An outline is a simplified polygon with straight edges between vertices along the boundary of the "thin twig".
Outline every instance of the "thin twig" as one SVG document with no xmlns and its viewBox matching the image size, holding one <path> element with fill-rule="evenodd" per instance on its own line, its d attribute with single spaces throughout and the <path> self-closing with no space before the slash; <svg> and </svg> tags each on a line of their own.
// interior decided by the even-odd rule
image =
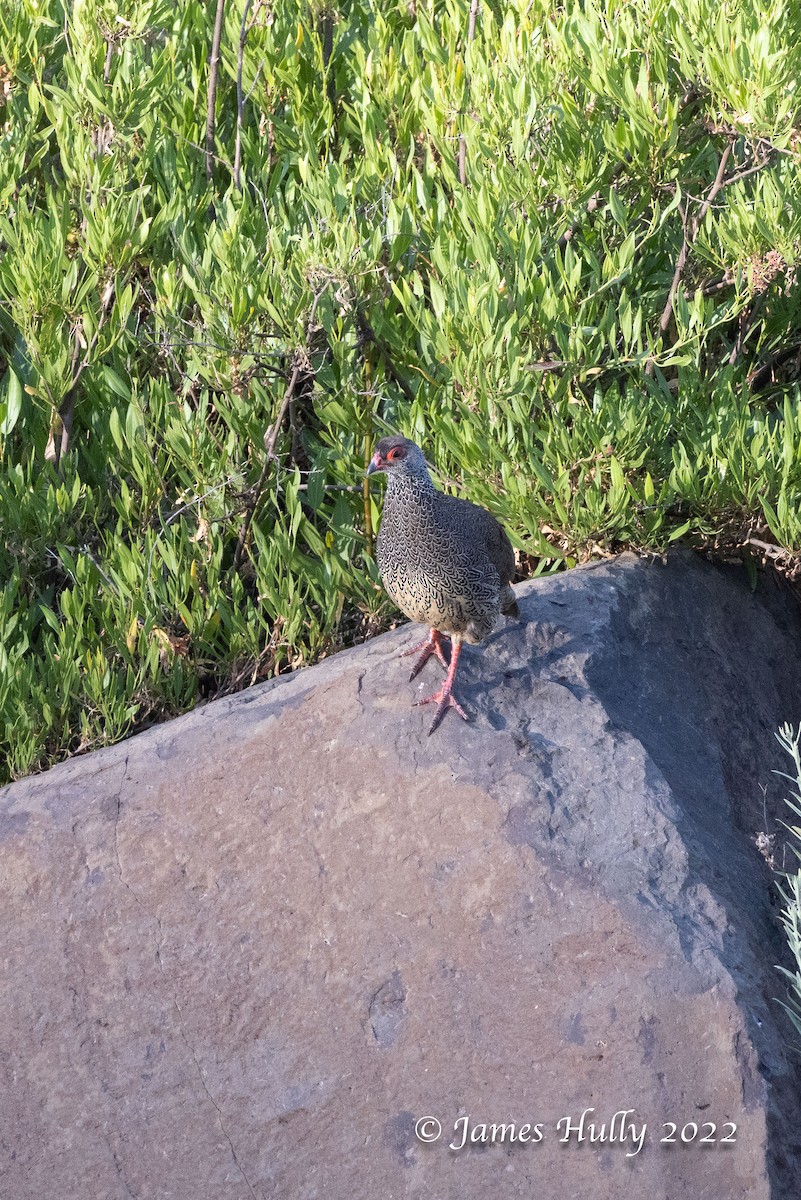
<svg viewBox="0 0 801 1200">
<path fill-rule="evenodd" d="M 295 392 L 300 376 L 308 366 L 308 353 L 296 352 L 292 373 L 273 425 L 265 437 L 265 458 L 259 478 L 252 492 L 247 508 L 244 523 L 240 529 L 232 565 L 233 571 L 238 571 L 252 523 L 274 456 L 275 447 L 283 421 Z M 306 325 L 306 351 L 307 351 L 318 305 L 329 285 L 327 281 L 315 295 Z"/>
<path fill-rule="evenodd" d="M 564 360 L 542 360 L 525 364 L 524 369 L 536 373 L 548 373 L 566 368 L 568 365 Z"/>
<path fill-rule="evenodd" d="M 690 244 L 690 237 L 687 231 L 687 212 L 686 207 L 682 210 L 683 231 L 683 238 L 680 253 L 676 263 L 674 274 L 667 300 L 660 318 L 660 333 L 664 334 L 668 328 L 674 307 L 676 292 L 685 266 Z"/>
<path fill-rule="evenodd" d="M 729 142 L 722 153 L 716 177 L 697 217 L 694 221 L 692 238 L 694 240 L 701 225 L 719 191 L 727 184 L 724 179 L 725 171 L 732 149 L 732 144 Z"/>
<path fill-rule="evenodd" d="M 591 196 L 581 217 L 576 217 L 567 230 L 558 238 L 557 247 L 562 252 L 581 226 L 583 216 L 592 213 L 597 209 L 601 196 L 601 192 L 596 192 Z"/>
<path fill-rule="evenodd" d="M 411 403 L 415 400 L 415 395 L 411 388 L 398 372 L 387 348 L 381 339 L 380 340 L 359 303 L 356 307 L 357 326 L 360 339 L 365 342 L 369 341 L 375 345 L 383 361 L 386 372 L 402 392 L 407 401 Z"/>
<path fill-rule="evenodd" d="M 232 565 L 234 572 L 238 570 L 256 509 L 271 465 L 277 436 L 295 390 L 302 368 L 301 358 L 297 355 L 295 364 L 275 421 L 268 437 L 265 438 L 265 458 L 259 478 L 255 486 L 251 502 L 247 506 L 245 520 L 240 529 Z"/>
<path fill-rule="evenodd" d="M 663 337 L 667 330 L 673 313 L 677 293 L 690 247 L 694 241 L 712 203 L 724 184 L 724 177 L 727 164 L 732 151 L 732 144 L 728 143 L 722 152 L 716 176 L 699 213 L 692 223 L 692 228 L 688 230 L 688 210 L 686 205 L 682 212 L 683 228 L 682 246 L 677 260 L 671 285 L 667 300 L 660 319 L 660 333 Z M 645 373 L 647 377 L 653 377 L 655 366 L 655 359 L 652 355 L 646 364 Z M 676 189 L 680 188 L 677 181 Z"/>
<path fill-rule="evenodd" d="M 561 252 L 565 249 L 567 244 L 573 238 L 580 227 L 584 216 L 589 215 L 596 211 L 602 198 L 602 191 L 596 191 L 588 200 L 582 214 L 574 219 L 569 227 L 560 237 L 557 242 L 557 247 Z M 625 168 L 627 162 L 618 162 L 604 186 L 613 188 L 618 178 Z"/>
<path fill-rule="evenodd" d="M 184 136 L 179 131 L 172 131 L 171 136 L 205 155 L 208 153 L 207 148 L 199 144 Z M 233 170 L 233 166 L 226 156 L 214 152 L 212 155 L 213 160 L 227 168 L 231 173 Z"/>
<path fill-rule="evenodd" d="M 158 340 L 148 339 L 143 342 L 144 346 L 156 350 L 174 348 L 202 348 L 216 350 L 221 352 L 228 356 L 232 354 L 231 347 L 212 342 L 187 340 L 169 341 L 164 338 Z M 243 350 L 238 352 L 239 359 L 252 358 L 257 361 L 270 358 L 286 358 L 288 352 L 283 348 L 270 351 Z M 260 334 L 256 332 L 253 336 L 274 337 L 274 334 L 264 333 Z M 184 320 L 183 324 L 191 324 Z"/>
<path fill-rule="evenodd" d="M 220 483 L 213 486 L 202 494 L 194 496 L 191 500 L 183 504 L 177 509 L 170 513 L 168 517 L 161 524 L 162 533 L 183 513 L 189 509 L 201 503 L 210 496 L 231 484 L 237 476 L 230 475 Z M 151 573 L 153 556 L 159 541 L 158 533 L 151 544 L 145 576 L 148 587 L 152 589 Z"/>
<path fill-rule="evenodd" d="M 362 485 L 344 485 L 326 484 L 323 489 L 324 492 L 335 492 L 362 493 L 363 490 Z M 302 491 L 306 491 L 310 488 L 308 484 L 298 484 L 298 490 Z"/>
<path fill-rule="evenodd" d="M 469 17 L 468 34 L 468 43 L 474 39 L 477 10 L 478 6 L 478 0 L 472 0 Z"/>
<path fill-rule="evenodd" d="M 289 402 L 289 424 L 291 436 L 291 459 L 296 466 L 298 465 L 303 449 L 300 431 L 300 423 L 298 419 L 298 412 L 296 400 L 298 395 L 294 392 Z M 306 358 L 310 361 L 307 347 Z"/>
<path fill-rule="evenodd" d="M 705 283 L 700 286 L 700 291 L 702 296 L 707 297 L 734 286 L 734 277 L 725 275 L 724 276 Z M 684 292 L 684 298 L 688 300 L 692 299 L 696 293 L 697 289 L 685 287 Z"/>
<path fill-rule="evenodd" d="M 747 169 L 742 170 L 728 177 L 723 181 L 722 186 L 724 188 L 742 180 L 753 174 L 762 170 L 770 164 L 771 153 L 766 158 Z"/>
<path fill-rule="evenodd" d="M 88 543 L 84 543 L 80 548 L 80 552 L 88 558 L 95 568 L 108 588 L 119 596 L 119 588 L 103 569 L 99 559 Z"/>
<path fill-rule="evenodd" d="M 767 384 L 776 369 L 801 352 L 801 344 L 795 343 L 790 346 L 784 347 L 773 356 L 765 363 L 753 370 L 748 376 L 748 384 L 752 391 L 759 391 Z"/>
<path fill-rule="evenodd" d="M 734 366 L 740 354 L 745 341 L 755 324 L 755 318 L 752 318 L 752 310 L 749 308 L 745 308 L 739 314 L 737 335 L 729 357 L 729 364 Z"/>
<path fill-rule="evenodd" d="M 77 323 L 73 331 L 73 349 L 70 384 L 54 416 L 44 458 L 52 462 L 58 470 L 62 457 L 68 452 L 74 416 L 78 385 L 83 374 L 89 364 L 102 330 L 110 312 L 114 296 L 114 285 L 111 281 L 106 287 L 101 300 L 101 309 L 96 328 L 86 348 L 82 360 L 80 355 L 81 345 L 81 332 Z"/>
<path fill-rule="evenodd" d="M 370 401 L 366 407 L 369 419 L 369 424 L 364 438 L 365 465 L 369 464 L 369 458 L 372 447 L 372 416 L 373 412 L 372 379 L 372 365 L 370 355 L 365 353 L 364 359 L 365 389 Z M 370 556 L 373 552 L 373 538 L 371 514 L 370 487 L 370 479 L 365 472 L 362 482 L 362 488 L 363 510 L 365 526 L 365 535 Z"/>
<path fill-rule="evenodd" d="M 246 0 L 241 21 L 238 48 L 237 71 L 237 119 L 234 164 L 234 184 L 237 190 L 241 190 L 240 179 L 241 155 L 241 136 L 243 119 L 244 101 L 242 86 L 244 47 L 249 30 L 248 21 L 252 0 Z"/>
<path fill-rule="evenodd" d="M 466 183 L 466 140 L 464 134 L 461 130 L 459 136 L 458 163 L 458 170 L 459 182 L 464 187 Z M 467 40 L 468 46 L 474 38 L 478 4 L 478 0 L 471 0 L 468 28 Z M 465 98 L 469 98 L 470 84 L 469 75 L 465 82 Z M 464 116 L 464 112 L 460 115 Z"/>
<path fill-rule="evenodd" d="M 225 0 L 216 0 L 216 8 L 211 51 L 209 62 L 209 77 L 207 99 L 207 115 L 205 145 L 206 157 L 206 175 L 210 182 L 212 178 L 215 155 L 214 148 L 216 97 Z"/>
<path fill-rule="evenodd" d="M 731 185 L 765 169 L 770 163 L 773 152 L 773 147 L 770 152 L 760 161 L 753 165 L 723 179 L 719 190 L 723 190 Z M 732 276 L 725 275 L 720 278 L 706 283 L 701 286 L 701 294 L 706 297 L 733 286 L 734 280 Z M 685 288 L 684 293 L 685 299 L 691 299 L 695 293 L 693 289 Z M 710 207 L 707 203 L 703 216 Z"/>
</svg>

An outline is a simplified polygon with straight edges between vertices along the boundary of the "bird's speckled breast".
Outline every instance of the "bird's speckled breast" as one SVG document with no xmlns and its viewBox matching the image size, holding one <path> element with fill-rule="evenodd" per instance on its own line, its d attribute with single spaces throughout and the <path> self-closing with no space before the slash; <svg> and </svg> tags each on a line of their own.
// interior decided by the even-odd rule
<svg viewBox="0 0 801 1200">
<path fill-rule="evenodd" d="M 478 642 L 490 632 L 499 617 L 499 576 L 488 555 L 475 522 L 470 519 L 470 505 L 455 506 L 429 483 L 427 487 L 418 479 L 390 478 L 388 484 L 376 549 L 379 569 L 387 593 L 408 618 L 443 632 L 460 635 L 470 642 Z"/>
</svg>

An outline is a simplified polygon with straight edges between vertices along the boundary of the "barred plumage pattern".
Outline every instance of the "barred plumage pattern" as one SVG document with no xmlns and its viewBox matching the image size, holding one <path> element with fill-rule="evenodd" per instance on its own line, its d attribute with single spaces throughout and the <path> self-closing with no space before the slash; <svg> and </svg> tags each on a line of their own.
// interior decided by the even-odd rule
<svg viewBox="0 0 801 1200">
<path fill-rule="evenodd" d="M 511 585 L 515 568 L 514 553 L 505 531 L 489 512 L 468 501 L 447 495 L 435 489 L 419 447 L 405 438 L 384 439 L 376 449 L 383 455 L 400 442 L 406 451 L 402 470 L 389 472 L 382 521 L 376 545 L 378 568 L 388 594 L 409 619 L 475 644 L 490 634 L 501 612 L 517 616 L 519 612 Z"/>
</svg>

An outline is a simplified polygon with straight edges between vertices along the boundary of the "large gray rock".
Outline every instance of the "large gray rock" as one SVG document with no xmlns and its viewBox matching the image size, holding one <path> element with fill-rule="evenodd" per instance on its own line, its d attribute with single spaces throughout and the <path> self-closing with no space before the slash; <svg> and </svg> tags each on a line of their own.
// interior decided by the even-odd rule
<svg viewBox="0 0 801 1200">
<path fill-rule="evenodd" d="M 463 653 L 458 695 L 476 717 L 468 726 L 451 713 L 429 739 L 430 710 L 410 708 L 411 699 L 440 679 L 433 660 L 413 685 L 396 654 L 418 633 L 406 627 L 304 672 L 205 707 L 109 750 L 78 759 L 2 792 L 2 1195 L 12 1200 L 115 1198 L 221 1200 L 401 1197 L 562 1200 L 630 1196 L 732 1200 L 799 1195 L 797 1075 L 786 1048 L 793 1031 L 780 1006 L 782 949 L 768 872 L 751 839 L 775 819 L 782 787 L 769 772 L 785 766 L 772 734 L 781 722 L 801 718 L 801 660 L 795 603 L 765 580 L 753 596 L 740 573 L 679 554 L 666 567 L 626 557 L 519 588 L 524 619 Z M 447 1148 L 461 1141 L 466 1117 L 478 1137 L 483 1123 L 529 1123 L 528 1138 Z M 428 1115 L 442 1123 L 442 1138 L 427 1146 L 415 1135 L 415 1122 Z"/>
</svg>

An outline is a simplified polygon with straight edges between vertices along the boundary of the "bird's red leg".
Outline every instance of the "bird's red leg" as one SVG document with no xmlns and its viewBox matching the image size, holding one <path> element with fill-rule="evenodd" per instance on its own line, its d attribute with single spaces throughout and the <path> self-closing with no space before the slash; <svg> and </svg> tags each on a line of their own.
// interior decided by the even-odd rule
<svg viewBox="0 0 801 1200">
<path fill-rule="evenodd" d="M 470 719 L 453 696 L 451 691 L 461 648 L 461 640 L 455 638 L 452 642 L 451 658 L 446 679 L 438 692 L 415 702 L 415 705 L 424 705 L 430 703 L 437 703 L 437 708 L 433 722 L 429 730 L 429 736 L 436 730 L 443 718 L 448 708 L 454 708 L 465 721 Z"/>
<path fill-rule="evenodd" d="M 414 679 L 431 656 L 435 655 L 447 672 L 449 665 L 443 654 L 442 643 L 442 635 L 439 631 L 432 629 L 427 638 L 401 653 L 402 658 L 422 651 L 411 672 L 410 681 Z"/>
</svg>

